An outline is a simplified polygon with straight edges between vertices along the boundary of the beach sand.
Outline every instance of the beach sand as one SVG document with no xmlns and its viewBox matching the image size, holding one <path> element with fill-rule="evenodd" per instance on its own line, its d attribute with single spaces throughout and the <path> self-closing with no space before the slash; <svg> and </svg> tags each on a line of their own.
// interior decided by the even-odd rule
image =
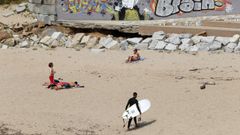
<svg viewBox="0 0 240 135">
<path fill-rule="evenodd" d="M 204 52 L 194 55 L 176 52 L 172 53 L 160 53 L 156 51 L 143 51 L 139 52 L 147 59 L 138 63 L 128 64 L 124 63 L 125 58 L 133 52 L 129 51 L 109 51 L 102 53 L 95 54 L 87 50 L 75 51 L 71 49 L 58 48 L 54 50 L 47 50 L 39 49 L 35 51 L 28 49 L 19 49 L 0 50 L 0 130 L 5 128 L 6 132 L 20 132 L 23 134 L 64 135 L 148 135 L 239 135 L 240 121 L 240 76 L 240 63 L 238 54 L 220 53 L 215 54 Z M 131 98 L 134 91 L 138 92 L 138 100 L 146 98 L 150 100 L 152 104 L 151 109 L 142 115 L 142 121 L 139 128 L 129 131 L 122 127 L 123 123 L 121 117 L 128 99 Z M 56 72 L 56 78 L 60 77 L 67 81 L 79 81 L 86 88 L 79 88 L 56 91 L 47 89 L 41 85 L 43 82 L 48 81 L 49 69 L 47 65 L 53 61 Z M 217 85 L 207 85 L 205 90 L 200 90 L 201 82 L 212 81 Z"/>
</svg>

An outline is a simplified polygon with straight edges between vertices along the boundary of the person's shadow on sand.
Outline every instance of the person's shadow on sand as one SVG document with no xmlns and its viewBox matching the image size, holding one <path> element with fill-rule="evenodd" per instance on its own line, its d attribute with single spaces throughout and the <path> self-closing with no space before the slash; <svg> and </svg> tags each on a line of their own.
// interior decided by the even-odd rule
<svg viewBox="0 0 240 135">
<path fill-rule="evenodd" d="M 151 120 L 153 121 L 145 122 L 146 121 L 138 123 L 138 127 L 129 129 L 128 131 L 138 130 L 139 129 L 147 126 L 152 124 L 156 122 L 156 120 Z"/>
</svg>

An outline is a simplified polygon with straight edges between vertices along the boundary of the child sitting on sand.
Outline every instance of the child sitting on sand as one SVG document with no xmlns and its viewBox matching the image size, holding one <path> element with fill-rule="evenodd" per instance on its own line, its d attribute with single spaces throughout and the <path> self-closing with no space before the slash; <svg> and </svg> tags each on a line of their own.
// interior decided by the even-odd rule
<svg viewBox="0 0 240 135">
<path fill-rule="evenodd" d="M 128 57 L 128 60 L 127 58 L 126 63 L 131 63 L 131 62 L 140 60 L 140 55 L 138 51 L 138 49 L 134 49 L 133 51 L 133 55 Z"/>
</svg>

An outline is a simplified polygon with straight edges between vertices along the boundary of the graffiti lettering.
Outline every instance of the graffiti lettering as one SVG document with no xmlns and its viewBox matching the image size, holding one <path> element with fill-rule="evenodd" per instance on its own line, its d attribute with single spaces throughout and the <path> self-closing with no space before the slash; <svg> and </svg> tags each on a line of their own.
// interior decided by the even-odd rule
<svg viewBox="0 0 240 135">
<path fill-rule="evenodd" d="M 78 18 L 85 19 L 92 19 L 96 20 L 100 19 L 123 20 L 129 21 L 144 20 L 154 20 L 174 15 L 182 16 L 184 12 L 189 14 L 182 17 L 190 16 L 194 16 L 199 15 L 199 13 L 191 13 L 199 10 L 201 15 L 205 14 L 209 14 L 209 12 L 202 12 L 200 11 L 206 10 L 210 10 L 215 11 L 210 15 L 216 14 L 217 11 L 220 11 L 220 14 L 224 14 L 233 12 L 235 10 L 232 5 L 232 0 L 59 0 L 58 12 L 62 13 L 65 18 L 69 18 L 78 19 Z"/>
<path fill-rule="evenodd" d="M 158 0 L 156 7 L 156 9 L 155 14 L 160 17 L 165 17 L 176 14 L 177 13 L 181 12 L 188 13 L 194 11 L 209 10 L 213 10 L 217 7 L 221 7 L 225 4 L 218 1 L 212 0 Z"/>
</svg>

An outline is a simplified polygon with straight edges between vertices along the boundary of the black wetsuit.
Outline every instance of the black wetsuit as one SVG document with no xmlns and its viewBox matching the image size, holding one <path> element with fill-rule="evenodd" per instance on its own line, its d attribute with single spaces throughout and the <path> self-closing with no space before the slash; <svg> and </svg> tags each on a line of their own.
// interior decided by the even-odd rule
<svg viewBox="0 0 240 135">
<path fill-rule="evenodd" d="M 129 99 L 125 109 L 126 111 L 129 105 L 130 107 L 135 104 L 136 104 L 138 110 L 141 114 L 141 111 L 139 107 L 138 100 L 134 97 Z M 131 117 L 128 122 L 128 128 L 130 128 L 131 123 L 132 119 Z M 136 126 L 137 126 L 137 121 L 136 117 L 134 117 L 134 121 Z"/>
</svg>

